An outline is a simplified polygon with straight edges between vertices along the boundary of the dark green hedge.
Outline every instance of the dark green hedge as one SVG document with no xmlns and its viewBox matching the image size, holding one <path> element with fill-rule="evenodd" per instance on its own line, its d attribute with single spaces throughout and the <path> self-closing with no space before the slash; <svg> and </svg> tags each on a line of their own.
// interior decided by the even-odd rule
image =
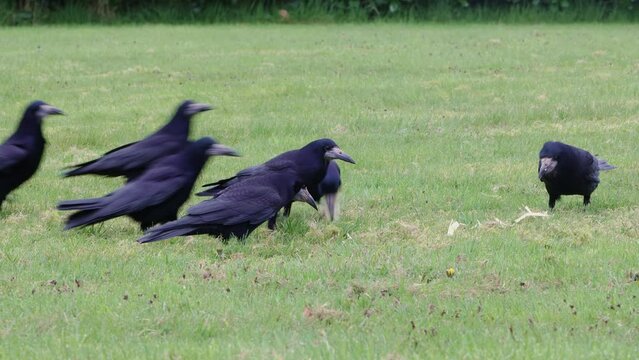
<svg viewBox="0 0 639 360">
<path fill-rule="evenodd" d="M 36 23 L 141 22 L 176 22 L 265 21 L 368 21 L 378 19 L 448 21 L 460 20 L 479 21 L 529 21 L 575 21 L 632 20 L 639 18 L 639 0 L 0 0 L 0 21 L 5 24 Z"/>
</svg>

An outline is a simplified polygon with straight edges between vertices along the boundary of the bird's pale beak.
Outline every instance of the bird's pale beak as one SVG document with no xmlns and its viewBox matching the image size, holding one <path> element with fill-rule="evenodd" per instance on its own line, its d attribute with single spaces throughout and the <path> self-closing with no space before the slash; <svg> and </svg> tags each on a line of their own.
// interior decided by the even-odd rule
<svg viewBox="0 0 639 360">
<path fill-rule="evenodd" d="M 354 159 L 340 149 L 340 148 L 336 146 L 325 152 L 324 158 L 329 160 L 336 159 L 342 160 L 350 163 L 355 164 L 355 163 Z"/>
<path fill-rule="evenodd" d="M 240 155 L 237 151 L 229 147 L 222 144 L 213 144 L 212 146 L 208 148 L 206 154 L 210 156 L 232 156 L 239 157 Z"/>
<path fill-rule="evenodd" d="M 308 191 L 305 186 L 298 191 L 298 192 L 293 199 L 293 201 L 305 202 L 311 206 L 316 210 L 318 210 L 317 204 L 310 193 Z"/>
<path fill-rule="evenodd" d="M 41 110 L 44 114 L 45 115 L 65 115 L 63 111 L 57 108 L 50 105 L 41 105 L 40 108 L 40 112 Z"/>
<path fill-rule="evenodd" d="M 200 103 L 193 103 L 187 106 L 187 113 L 192 114 L 194 114 L 211 110 L 215 109 L 214 108 L 214 106 L 208 104 Z"/>
</svg>

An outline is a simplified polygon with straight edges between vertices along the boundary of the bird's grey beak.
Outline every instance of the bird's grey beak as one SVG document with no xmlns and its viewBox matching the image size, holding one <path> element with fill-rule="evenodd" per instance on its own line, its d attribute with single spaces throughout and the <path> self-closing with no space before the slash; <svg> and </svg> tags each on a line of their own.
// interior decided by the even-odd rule
<svg viewBox="0 0 639 360">
<path fill-rule="evenodd" d="M 340 149 L 340 148 L 336 146 L 325 152 L 324 158 L 329 160 L 336 159 L 342 160 L 350 163 L 355 164 L 355 163 L 354 159 Z"/>
<path fill-rule="evenodd" d="M 63 111 L 57 108 L 50 105 L 41 105 L 38 111 L 39 115 L 42 117 L 49 115 L 65 115 Z"/>
<path fill-rule="evenodd" d="M 304 186 L 302 189 L 300 189 L 293 199 L 293 201 L 305 202 L 311 206 L 316 210 L 318 210 L 317 204 L 316 203 L 312 196 Z"/>
<path fill-rule="evenodd" d="M 208 148 L 206 154 L 210 156 L 234 156 L 239 157 L 240 155 L 238 152 L 231 148 L 222 144 L 213 144 L 212 146 Z"/>
<path fill-rule="evenodd" d="M 187 106 L 187 110 L 186 112 L 191 115 L 206 111 L 213 110 L 214 106 L 208 104 L 200 103 L 192 103 Z"/>
</svg>

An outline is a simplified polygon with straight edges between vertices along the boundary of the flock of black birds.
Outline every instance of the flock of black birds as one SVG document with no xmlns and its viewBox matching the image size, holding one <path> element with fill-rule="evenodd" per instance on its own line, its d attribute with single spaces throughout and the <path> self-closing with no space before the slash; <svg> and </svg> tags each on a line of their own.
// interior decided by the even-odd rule
<svg viewBox="0 0 639 360">
<path fill-rule="evenodd" d="M 64 211 L 75 211 L 66 220 L 65 230 L 87 226 L 122 216 L 127 216 L 138 222 L 145 233 L 137 242 L 144 243 L 185 235 L 206 234 L 220 237 L 226 241 L 232 236 L 242 239 L 267 220 L 270 229 L 275 229 L 279 209 L 285 208 L 284 216 L 288 216 L 294 201 L 306 202 L 317 209 L 317 203 L 322 197 L 326 198 L 330 219 L 334 218 L 335 198 L 341 184 L 340 171 L 334 160 L 341 160 L 355 164 L 354 160 L 331 139 L 316 140 L 299 149 L 285 152 L 264 163 L 240 171 L 235 176 L 206 185 L 207 189 L 197 195 L 211 197 L 190 208 L 184 217 L 177 219 L 178 209 L 186 202 L 201 171 L 210 156 L 239 156 L 236 151 L 208 137 L 189 141 L 190 120 L 195 115 L 213 108 L 208 105 L 185 100 L 178 108 L 172 119 L 162 128 L 142 140 L 120 146 L 93 160 L 69 167 L 62 176 L 95 175 L 126 178 L 125 185 L 102 197 L 59 202 L 57 209 Z M 36 172 L 44 151 L 45 141 L 42 131 L 42 120 L 49 115 L 63 115 L 62 111 L 41 101 L 35 101 L 28 106 L 15 133 L 0 148 L 0 207 L 8 194 L 30 178 Z"/>
<path fill-rule="evenodd" d="M 122 187 L 102 197 L 59 202 L 57 209 L 64 211 L 75 211 L 66 219 L 65 230 L 87 226 L 122 216 L 127 216 L 138 222 L 144 234 L 137 242 L 146 243 L 184 235 L 207 234 L 227 240 L 232 237 L 243 239 L 266 220 L 270 229 L 275 229 L 278 213 L 283 207 L 285 216 L 289 216 L 293 201 L 305 202 L 317 209 L 317 202 L 324 197 L 326 201 L 330 219 L 334 219 L 337 193 L 341 185 L 340 169 L 334 160 L 356 163 L 332 139 L 321 139 L 313 141 L 299 149 L 285 152 L 261 164 L 241 170 L 232 177 L 205 185 L 206 189 L 196 195 L 211 197 L 188 209 L 187 214 L 177 219 L 178 210 L 188 199 L 197 178 L 210 156 L 239 156 L 236 151 L 206 136 L 195 141 L 189 140 L 190 120 L 195 115 L 213 108 L 208 105 L 185 100 L 166 125 L 142 140 L 117 147 L 97 159 L 70 167 L 62 176 L 69 177 L 90 174 L 111 177 L 124 177 L 127 181 Z M 539 154 L 538 174 L 549 195 L 549 206 L 552 210 L 562 195 L 582 195 L 584 205 L 589 205 L 591 194 L 599 186 L 599 171 L 614 169 L 612 165 L 582 149 L 559 142 L 545 142 Z M 46 143 L 42 131 L 42 120 L 48 115 L 63 115 L 62 110 L 40 101 L 34 101 L 26 109 L 16 131 L 0 147 L 0 209 L 7 195 L 34 175 L 40 163 Z"/>
</svg>

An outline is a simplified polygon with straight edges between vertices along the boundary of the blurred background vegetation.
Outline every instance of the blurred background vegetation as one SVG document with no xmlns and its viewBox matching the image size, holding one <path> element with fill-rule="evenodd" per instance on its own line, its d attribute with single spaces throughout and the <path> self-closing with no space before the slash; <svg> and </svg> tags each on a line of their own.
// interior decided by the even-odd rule
<svg viewBox="0 0 639 360">
<path fill-rule="evenodd" d="M 0 20 L 3 25 L 98 23 L 198 23 L 233 22 L 315 22 L 420 21 L 443 22 L 455 21 L 470 22 L 582 22 L 605 21 L 620 22 L 637 21 L 639 0 L 0 0 Z"/>
</svg>

